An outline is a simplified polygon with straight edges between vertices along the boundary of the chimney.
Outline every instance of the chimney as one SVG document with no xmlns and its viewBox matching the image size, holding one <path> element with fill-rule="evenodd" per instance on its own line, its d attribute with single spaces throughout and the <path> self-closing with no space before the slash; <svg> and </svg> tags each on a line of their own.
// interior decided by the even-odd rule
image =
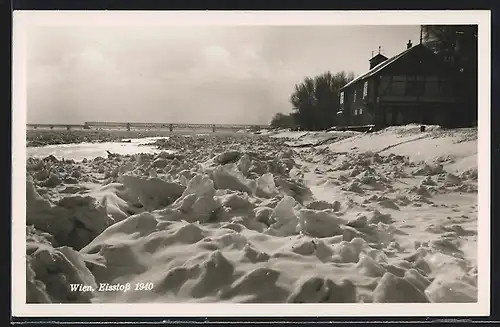
<svg viewBox="0 0 500 327">
<path fill-rule="evenodd" d="M 410 39 L 407 44 L 407 49 L 410 49 L 412 47 L 412 43 Z"/>
</svg>

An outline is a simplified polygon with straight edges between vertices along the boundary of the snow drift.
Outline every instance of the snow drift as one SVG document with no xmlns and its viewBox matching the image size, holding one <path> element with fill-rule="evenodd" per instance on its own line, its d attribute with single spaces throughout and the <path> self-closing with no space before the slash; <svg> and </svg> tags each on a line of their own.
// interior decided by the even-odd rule
<svg viewBox="0 0 500 327">
<path fill-rule="evenodd" d="M 158 148 L 173 150 L 178 154 L 163 152 L 135 155 L 115 155 L 76 162 L 54 158 L 27 159 L 27 302 L 249 302 L 334 303 L 473 302 L 477 301 L 477 136 L 473 130 L 444 131 L 429 127 L 424 134 L 411 125 L 369 134 L 354 133 L 348 137 L 343 134 L 328 144 L 291 149 L 286 143 L 293 134 L 268 136 L 176 136 L 155 142 Z M 101 285 L 122 285 L 146 283 L 152 287 L 126 291 L 103 291 Z"/>
</svg>

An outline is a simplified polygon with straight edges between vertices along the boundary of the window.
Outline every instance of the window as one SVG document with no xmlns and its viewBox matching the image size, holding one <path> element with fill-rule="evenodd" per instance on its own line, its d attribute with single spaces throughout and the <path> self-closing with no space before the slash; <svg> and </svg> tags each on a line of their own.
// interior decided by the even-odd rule
<svg viewBox="0 0 500 327">
<path fill-rule="evenodd" d="M 439 94 L 439 83 L 436 79 L 436 81 L 434 81 L 430 79 L 425 82 L 425 89 L 424 94 L 427 96 L 438 96 Z"/>
<path fill-rule="evenodd" d="M 363 109 L 361 108 L 359 108 L 359 115 L 362 115 L 363 111 Z"/>
<path fill-rule="evenodd" d="M 440 81 L 439 86 L 439 92 L 441 96 L 449 96 L 453 94 L 453 89 L 450 81 Z"/>
<path fill-rule="evenodd" d="M 421 96 L 424 94 L 425 88 L 425 76 L 423 75 L 408 75 L 407 77 L 407 81 L 405 91 L 405 95 L 410 96 Z"/>
<path fill-rule="evenodd" d="M 423 95 L 424 88 L 425 86 L 425 82 L 423 81 L 419 81 L 413 80 L 415 81 L 408 81 L 406 85 L 406 89 L 405 92 L 407 96 L 419 96 Z"/>
<path fill-rule="evenodd" d="M 393 81 L 390 86 L 390 87 L 389 93 L 392 95 L 404 95 L 405 93 L 405 87 L 406 83 L 404 82 L 397 81 Z M 413 83 L 411 82 L 406 82 L 409 83 Z"/>
<path fill-rule="evenodd" d="M 430 82 L 436 82 L 436 84 L 439 80 L 439 76 L 435 75 L 429 75 L 431 76 L 427 76 L 426 80 Z"/>
<path fill-rule="evenodd" d="M 368 81 L 366 81 L 364 82 L 363 95 L 363 99 L 366 99 L 368 95 Z"/>
<path fill-rule="evenodd" d="M 340 104 L 343 104 L 344 102 L 344 92 L 341 92 L 340 95 Z"/>
<path fill-rule="evenodd" d="M 353 102 L 356 102 L 356 90 L 354 90 L 353 97 Z"/>
</svg>

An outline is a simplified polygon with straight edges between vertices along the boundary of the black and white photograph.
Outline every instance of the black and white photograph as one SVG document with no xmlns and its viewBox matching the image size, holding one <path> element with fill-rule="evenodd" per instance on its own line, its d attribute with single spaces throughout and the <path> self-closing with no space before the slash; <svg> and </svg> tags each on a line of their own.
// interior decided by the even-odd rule
<svg viewBox="0 0 500 327">
<path fill-rule="evenodd" d="M 490 17 L 487 11 L 411 12 L 294 12 L 64 12 L 14 12 L 13 175 L 13 310 L 25 315 L 210 315 L 451 315 L 489 314 L 489 205 Z"/>
</svg>

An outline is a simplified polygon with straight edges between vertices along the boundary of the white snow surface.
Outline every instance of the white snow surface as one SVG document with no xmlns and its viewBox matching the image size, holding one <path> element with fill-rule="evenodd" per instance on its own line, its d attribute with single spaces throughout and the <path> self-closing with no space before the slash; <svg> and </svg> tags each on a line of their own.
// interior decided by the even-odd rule
<svg viewBox="0 0 500 327">
<path fill-rule="evenodd" d="M 445 131 L 431 125 L 423 134 L 416 125 L 390 128 L 373 134 L 338 132 L 318 133 L 288 132 L 266 137 L 200 135 L 192 137 L 173 136 L 156 144 L 170 152 L 99 156 L 79 161 L 79 152 L 63 161 L 53 156 L 27 159 L 27 299 L 28 303 L 249 302 L 342 303 L 477 302 L 477 129 Z M 333 135 L 344 135 L 323 145 L 293 148 L 285 143 L 299 138 L 324 139 Z M 118 292 L 99 289 L 105 283 L 116 285 L 147 283 L 150 288 L 137 291 Z M 66 146 L 53 146 L 55 153 Z M 77 290 L 72 285 L 86 286 Z"/>
</svg>

